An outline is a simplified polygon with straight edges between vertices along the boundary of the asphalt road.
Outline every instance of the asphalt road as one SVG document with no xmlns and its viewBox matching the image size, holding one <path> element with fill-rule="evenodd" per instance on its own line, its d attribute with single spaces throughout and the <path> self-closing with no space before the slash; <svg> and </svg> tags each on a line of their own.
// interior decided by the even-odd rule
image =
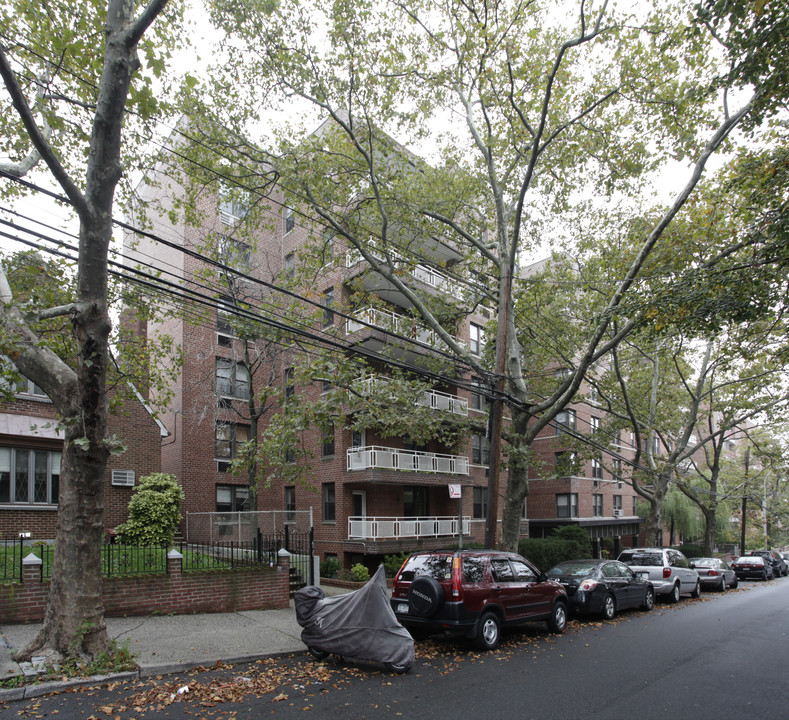
<svg viewBox="0 0 789 720">
<path fill-rule="evenodd" d="M 107 718 L 124 720 L 217 718 L 242 720 L 261 717 L 354 720 L 358 719 L 483 720 L 490 718 L 554 719 L 621 718 L 656 719 L 789 718 L 789 578 L 764 583 L 746 582 L 727 594 L 705 593 L 700 600 L 683 599 L 679 606 L 660 604 L 651 612 L 626 612 L 610 623 L 573 620 L 564 636 L 549 636 L 542 623 L 505 634 L 502 646 L 492 653 L 479 653 L 459 641 L 432 641 L 417 643 L 417 665 L 405 676 L 390 675 L 373 664 L 319 662 L 301 655 L 270 659 L 255 664 L 205 670 L 106 687 L 76 689 L 72 692 L 0 706 L 0 718 Z"/>
</svg>

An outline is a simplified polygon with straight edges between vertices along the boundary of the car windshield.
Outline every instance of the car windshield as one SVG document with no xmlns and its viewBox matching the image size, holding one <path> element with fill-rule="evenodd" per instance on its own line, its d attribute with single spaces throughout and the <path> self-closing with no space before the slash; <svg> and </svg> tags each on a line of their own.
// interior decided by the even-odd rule
<svg viewBox="0 0 789 720">
<path fill-rule="evenodd" d="M 748 557 L 744 557 L 738 558 L 737 563 L 740 564 L 751 564 L 755 565 L 764 564 L 764 559 L 759 556 L 752 556 Z"/>
<path fill-rule="evenodd" d="M 717 567 L 719 562 L 715 559 L 709 558 L 694 558 L 689 561 L 697 567 Z"/>
<path fill-rule="evenodd" d="M 624 552 L 621 554 L 619 560 L 629 565 L 642 566 L 663 566 L 663 560 L 662 553 L 658 552 L 645 552 Z"/>
<path fill-rule="evenodd" d="M 770 557 L 770 553 L 767 551 L 752 551 L 748 553 L 748 555 L 753 556 L 757 556 L 765 558 Z"/>
<path fill-rule="evenodd" d="M 588 575 L 596 566 L 597 562 L 569 561 L 558 564 L 546 573 L 550 577 L 578 577 Z"/>
<path fill-rule="evenodd" d="M 403 581 L 412 581 L 415 577 L 422 576 L 429 576 L 439 580 L 451 579 L 452 555 L 417 555 L 409 558 L 406 562 L 400 574 L 399 579 Z"/>
</svg>

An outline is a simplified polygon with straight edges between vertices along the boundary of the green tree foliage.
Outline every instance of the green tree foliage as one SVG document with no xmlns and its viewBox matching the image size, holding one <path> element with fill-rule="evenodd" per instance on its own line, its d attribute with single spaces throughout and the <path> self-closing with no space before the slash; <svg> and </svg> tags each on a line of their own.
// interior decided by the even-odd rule
<svg viewBox="0 0 789 720">
<path fill-rule="evenodd" d="M 128 506 L 129 515 L 127 521 L 116 528 L 120 542 L 141 545 L 169 546 L 172 542 L 177 527 L 182 518 L 181 508 L 184 498 L 184 493 L 175 476 L 163 473 L 154 473 L 140 479 Z"/>
</svg>

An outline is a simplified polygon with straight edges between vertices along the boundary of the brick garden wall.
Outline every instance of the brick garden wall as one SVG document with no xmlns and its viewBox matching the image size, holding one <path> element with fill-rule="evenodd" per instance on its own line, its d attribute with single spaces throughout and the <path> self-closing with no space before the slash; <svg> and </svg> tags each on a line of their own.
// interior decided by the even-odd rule
<svg viewBox="0 0 789 720">
<path fill-rule="evenodd" d="M 154 613 L 210 613 L 283 608 L 289 606 L 289 564 L 286 559 L 275 569 L 269 567 L 217 572 L 181 573 L 181 559 L 169 559 L 167 574 L 131 577 L 105 578 L 103 596 L 106 616 L 147 615 Z M 0 584 L 0 623 L 36 622 L 43 620 L 49 591 L 49 581 L 41 582 L 39 565 L 25 566 L 23 583 Z"/>
</svg>

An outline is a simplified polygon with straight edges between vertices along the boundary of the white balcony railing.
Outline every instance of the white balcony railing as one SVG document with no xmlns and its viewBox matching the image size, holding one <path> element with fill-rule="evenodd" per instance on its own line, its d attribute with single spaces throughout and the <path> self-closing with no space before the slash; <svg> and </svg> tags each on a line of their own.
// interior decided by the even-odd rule
<svg viewBox="0 0 789 720">
<path fill-rule="evenodd" d="M 347 470 L 351 471 L 377 468 L 401 471 L 435 473 L 458 475 L 469 475 L 469 457 L 399 449 L 376 446 L 363 446 L 347 449 Z"/>
<path fill-rule="evenodd" d="M 462 299 L 462 290 L 461 283 L 445 275 L 429 265 L 419 264 L 408 271 L 414 279 L 458 299 Z M 364 261 L 359 250 L 351 249 L 346 254 L 346 267 L 351 268 Z M 389 254 L 396 266 L 405 265 L 406 261 L 401 255 L 390 249 Z M 385 262 L 384 252 L 377 248 L 372 248 L 369 252 L 378 262 Z"/>
<path fill-rule="evenodd" d="M 376 540 L 389 539 L 457 536 L 460 522 L 458 516 L 410 517 L 369 517 L 353 516 L 348 518 L 348 539 Z M 465 515 L 462 520 L 462 528 L 463 534 L 469 534 L 471 519 Z"/>
<path fill-rule="evenodd" d="M 468 400 L 459 396 L 434 390 L 423 392 L 423 396 L 416 401 L 418 405 L 441 411 L 447 411 L 459 415 L 468 416 Z M 370 394 L 377 387 L 385 387 L 390 383 L 387 378 L 375 375 L 364 377 L 357 379 L 355 386 L 362 395 Z"/>
<path fill-rule="evenodd" d="M 431 347 L 446 350 L 447 346 L 435 332 L 424 327 L 415 322 L 412 318 L 389 311 L 385 311 L 373 308 L 365 308 L 354 313 L 354 319 L 346 320 L 346 334 L 349 335 L 363 329 L 367 324 L 412 339 L 417 342 Z M 459 345 L 466 345 L 460 339 L 454 338 Z"/>
</svg>

